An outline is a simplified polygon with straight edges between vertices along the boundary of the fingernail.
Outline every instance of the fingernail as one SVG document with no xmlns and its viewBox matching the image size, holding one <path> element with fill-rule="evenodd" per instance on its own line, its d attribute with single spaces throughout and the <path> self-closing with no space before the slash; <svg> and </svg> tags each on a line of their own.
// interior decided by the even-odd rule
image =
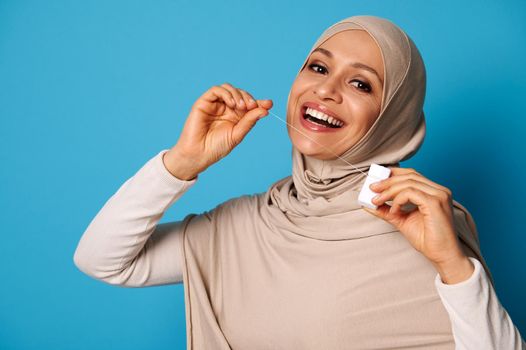
<svg viewBox="0 0 526 350">
<path fill-rule="evenodd" d="M 240 99 L 239 101 L 239 105 L 242 106 L 244 106 L 245 103 L 244 103 L 243 99 Z"/>
<path fill-rule="evenodd" d="M 380 199 L 381 195 L 376 195 L 372 200 L 376 202 Z"/>
</svg>

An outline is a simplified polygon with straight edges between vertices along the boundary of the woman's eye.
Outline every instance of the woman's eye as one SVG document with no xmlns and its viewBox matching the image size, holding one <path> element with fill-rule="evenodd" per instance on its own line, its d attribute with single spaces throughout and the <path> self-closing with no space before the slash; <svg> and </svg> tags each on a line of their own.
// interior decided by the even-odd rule
<svg viewBox="0 0 526 350">
<path fill-rule="evenodd" d="M 359 84 L 358 85 L 357 88 L 363 91 L 368 93 L 371 92 L 371 86 L 368 84 L 362 81 L 355 79 L 351 81 L 351 83 L 355 82 Z M 325 74 L 327 73 L 327 69 L 323 66 L 315 63 L 313 63 L 307 66 L 313 71 L 317 73 Z"/>
<path fill-rule="evenodd" d="M 366 92 L 370 92 L 371 90 L 371 89 L 370 85 L 359 80 L 352 80 L 351 83 L 355 82 L 359 84 L 358 85 L 357 88 Z"/>
<path fill-rule="evenodd" d="M 322 73 L 322 74 L 326 72 L 326 68 L 318 64 L 310 64 L 309 67 L 312 70 L 318 73 Z"/>
</svg>

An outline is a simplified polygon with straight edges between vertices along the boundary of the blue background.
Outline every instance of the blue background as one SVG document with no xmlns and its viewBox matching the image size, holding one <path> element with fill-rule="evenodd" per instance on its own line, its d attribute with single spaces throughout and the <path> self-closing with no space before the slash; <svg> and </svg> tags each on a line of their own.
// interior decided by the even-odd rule
<svg viewBox="0 0 526 350">
<path fill-rule="evenodd" d="M 482 251 L 495 278 L 498 297 L 522 333 L 526 336 L 526 274 L 523 254 L 526 242 L 524 228 L 526 184 L 525 148 L 522 140 L 526 130 L 525 113 L 526 3 L 521 1 L 332 1 L 262 2 L 230 1 L 0 1 L 0 205 L 2 246 L 0 256 L 0 349 L 184 349 L 186 345 L 183 284 L 135 289 L 111 286 L 85 276 L 73 264 L 73 254 L 82 233 L 108 198 L 151 157 L 175 144 L 193 101 L 213 85 L 229 82 L 252 93 L 257 98 L 274 99 L 273 111 L 284 118 L 287 95 L 293 80 L 310 47 L 326 27 L 348 16 L 366 14 L 384 17 L 399 25 L 412 37 L 423 55 L 428 75 L 425 109 L 429 131 L 420 152 L 401 166 L 413 167 L 434 181 L 452 189 L 455 198 L 470 210 L 479 228 Z M 284 124 L 270 115 L 261 121 L 230 155 L 201 174 L 199 183 L 168 210 L 161 222 L 180 220 L 189 212 L 201 212 L 237 195 L 264 191 L 275 181 L 291 173 L 291 146 Z"/>
</svg>

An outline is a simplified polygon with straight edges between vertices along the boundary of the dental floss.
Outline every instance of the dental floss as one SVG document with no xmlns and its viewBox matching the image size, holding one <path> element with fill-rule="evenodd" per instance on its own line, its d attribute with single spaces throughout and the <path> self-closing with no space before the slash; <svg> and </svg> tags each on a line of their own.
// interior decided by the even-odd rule
<svg viewBox="0 0 526 350">
<path fill-rule="evenodd" d="M 372 209 L 376 210 L 378 206 L 372 203 L 372 198 L 378 194 L 371 190 L 369 186 L 374 182 L 375 182 L 375 178 L 379 178 L 386 179 L 390 176 L 391 171 L 389 168 L 381 166 L 377 164 L 373 163 L 369 169 L 368 175 L 363 186 L 358 198 L 358 202 L 363 206 Z"/>
<path fill-rule="evenodd" d="M 377 193 L 373 192 L 369 187 L 372 183 L 383 180 L 389 177 L 391 172 L 389 168 L 373 163 L 370 166 L 368 174 L 365 173 L 355 166 L 336 154 L 326 147 L 311 138 L 300 130 L 296 128 L 290 124 L 285 120 L 281 118 L 270 110 L 267 111 L 276 118 L 292 128 L 297 131 L 311 141 L 315 143 L 331 153 L 344 162 L 357 170 L 364 175 L 366 175 L 366 179 L 359 194 L 358 201 L 360 205 L 373 209 L 377 209 L 377 206 L 370 201 Z"/>
</svg>

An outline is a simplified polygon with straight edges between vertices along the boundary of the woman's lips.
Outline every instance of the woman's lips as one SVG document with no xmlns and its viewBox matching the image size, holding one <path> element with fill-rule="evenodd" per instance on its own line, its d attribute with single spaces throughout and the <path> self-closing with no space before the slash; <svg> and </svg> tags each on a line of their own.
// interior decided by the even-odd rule
<svg viewBox="0 0 526 350">
<path fill-rule="evenodd" d="M 304 107 L 300 108 L 299 116 L 300 124 L 306 129 L 310 131 L 319 132 L 335 132 L 345 127 L 346 125 L 345 123 L 342 127 L 334 128 L 318 124 L 309 120 L 304 118 L 305 113 L 307 108 L 305 105 Z"/>
</svg>

